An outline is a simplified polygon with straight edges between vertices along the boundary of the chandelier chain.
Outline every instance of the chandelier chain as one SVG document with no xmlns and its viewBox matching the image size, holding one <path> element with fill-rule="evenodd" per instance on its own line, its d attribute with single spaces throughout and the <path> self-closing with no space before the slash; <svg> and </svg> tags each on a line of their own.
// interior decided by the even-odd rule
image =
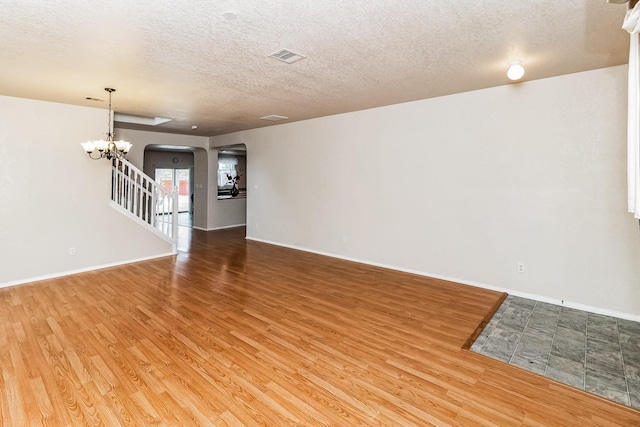
<svg viewBox="0 0 640 427">
<path fill-rule="evenodd" d="M 108 132 L 107 136 L 108 140 L 111 140 L 113 135 L 112 134 L 112 128 L 111 130 L 112 122 L 112 94 L 115 90 L 111 88 L 107 88 L 105 89 L 109 94 L 109 107 L 108 105 L 109 110 L 108 121 Z"/>
</svg>

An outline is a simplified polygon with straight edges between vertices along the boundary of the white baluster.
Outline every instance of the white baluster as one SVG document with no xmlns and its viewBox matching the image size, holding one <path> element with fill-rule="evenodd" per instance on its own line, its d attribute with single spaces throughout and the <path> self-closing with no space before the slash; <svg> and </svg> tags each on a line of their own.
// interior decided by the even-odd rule
<svg viewBox="0 0 640 427">
<path fill-rule="evenodd" d="M 177 188 L 172 192 L 168 192 L 159 184 L 127 161 L 120 159 L 114 159 L 112 163 L 112 183 L 111 200 L 131 214 L 160 231 L 173 243 L 175 250 L 178 226 L 179 195 Z"/>
</svg>

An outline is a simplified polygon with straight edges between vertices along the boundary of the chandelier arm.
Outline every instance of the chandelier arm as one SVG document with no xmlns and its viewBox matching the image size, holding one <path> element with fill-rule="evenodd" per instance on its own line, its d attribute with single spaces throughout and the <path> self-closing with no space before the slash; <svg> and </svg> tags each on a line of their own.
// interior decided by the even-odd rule
<svg viewBox="0 0 640 427">
<path fill-rule="evenodd" d="M 102 155 L 101 153 L 97 156 L 99 157 L 94 157 L 92 156 L 93 152 L 89 153 L 88 152 L 89 157 L 94 160 L 98 160 L 104 157 Z"/>
</svg>

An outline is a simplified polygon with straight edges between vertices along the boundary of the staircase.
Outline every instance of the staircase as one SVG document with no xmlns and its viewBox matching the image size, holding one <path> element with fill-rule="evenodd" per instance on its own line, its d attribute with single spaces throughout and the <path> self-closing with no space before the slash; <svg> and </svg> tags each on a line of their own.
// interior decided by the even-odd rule
<svg viewBox="0 0 640 427">
<path fill-rule="evenodd" d="M 111 205 L 122 213 L 136 221 L 172 244 L 174 253 L 177 247 L 178 219 L 178 191 L 170 193 L 154 180 L 125 159 L 113 158 L 112 163 L 112 184 Z"/>
</svg>

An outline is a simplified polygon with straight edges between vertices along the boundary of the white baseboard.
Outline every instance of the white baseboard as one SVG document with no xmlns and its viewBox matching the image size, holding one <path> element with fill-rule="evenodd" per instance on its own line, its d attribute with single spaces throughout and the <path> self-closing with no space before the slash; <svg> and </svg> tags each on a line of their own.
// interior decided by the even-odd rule
<svg viewBox="0 0 640 427">
<path fill-rule="evenodd" d="M 242 224 L 238 224 L 225 226 L 210 228 L 204 228 L 193 226 L 192 228 L 203 231 L 212 231 L 225 229 L 241 227 L 246 226 L 246 222 Z"/>
<path fill-rule="evenodd" d="M 247 236 L 246 239 L 291 249 L 298 250 L 344 260 L 379 267 L 396 271 L 408 273 L 462 284 L 499 292 L 505 292 L 510 295 L 533 300 L 576 309 L 592 313 L 614 317 L 634 321 L 640 321 L 640 315 L 621 312 L 586 305 L 569 301 L 557 299 L 510 289 L 462 279 L 435 274 L 379 263 L 314 250 L 304 247 L 286 244 L 258 238 Z"/>
<path fill-rule="evenodd" d="M 79 269 L 61 272 L 48 275 L 39 276 L 15 281 L 0 283 L 0 288 L 2 288 L 46 280 L 53 279 L 70 275 L 82 273 L 101 269 L 124 265 L 170 256 L 174 256 L 178 253 L 176 250 L 175 252 L 167 253 L 146 257 L 100 265 Z"/>
</svg>

